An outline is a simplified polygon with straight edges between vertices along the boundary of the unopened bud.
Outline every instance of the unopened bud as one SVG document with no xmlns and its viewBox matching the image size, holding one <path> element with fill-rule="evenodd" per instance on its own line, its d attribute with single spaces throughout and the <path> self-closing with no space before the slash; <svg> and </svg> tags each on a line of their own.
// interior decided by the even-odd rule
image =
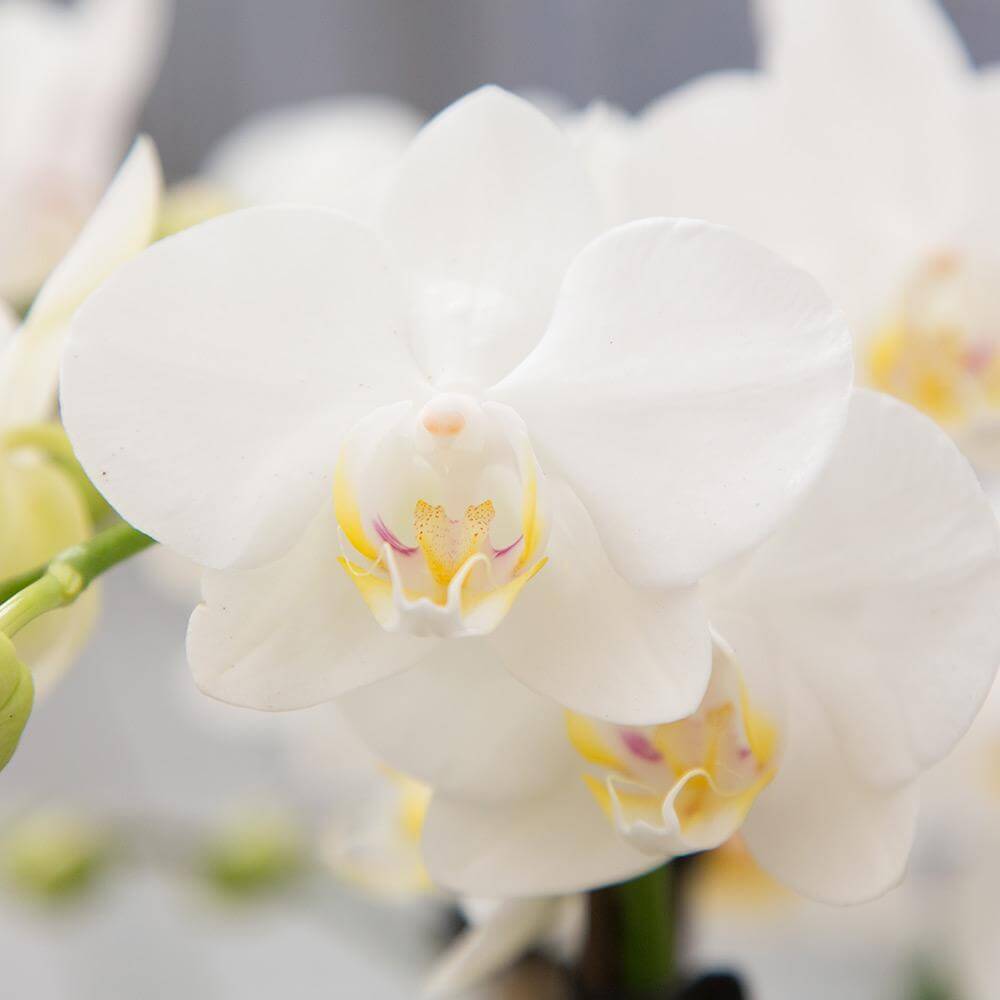
<svg viewBox="0 0 1000 1000">
<path fill-rule="evenodd" d="M 32 710 L 34 695 L 34 685 L 30 670 L 19 660 L 13 643 L 8 636 L 0 632 L 0 769 L 6 766 L 15 751 Z"/>
<path fill-rule="evenodd" d="M 31 815 L 14 824 L 0 846 L 4 868 L 12 883 L 24 893 L 49 900 L 65 899 L 85 891 L 93 882 L 94 877 L 108 858 L 109 840 L 96 825 L 85 818 L 66 812 L 46 810 Z"/>
<path fill-rule="evenodd" d="M 214 836 L 206 848 L 204 859 L 204 871 L 216 888 L 233 895 L 244 895 L 283 887 L 303 868 L 305 856 L 303 841 L 298 829 L 287 817 L 272 813 L 247 813 L 226 823 Z"/>
</svg>

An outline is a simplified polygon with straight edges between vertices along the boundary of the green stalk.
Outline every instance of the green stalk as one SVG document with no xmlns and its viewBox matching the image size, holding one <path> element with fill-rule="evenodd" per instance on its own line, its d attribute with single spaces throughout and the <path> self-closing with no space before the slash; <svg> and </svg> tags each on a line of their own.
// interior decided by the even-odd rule
<svg viewBox="0 0 1000 1000">
<path fill-rule="evenodd" d="M 675 961 L 676 939 L 674 893 L 676 876 L 670 863 L 619 886 L 617 890 L 620 926 L 620 951 L 622 984 L 629 993 L 639 995 L 661 993 L 674 982 L 676 971 Z"/>
<path fill-rule="evenodd" d="M 125 523 L 119 523 L 58 554 L 48 564 L 0 583 L 0 594 L 6 598 L 0 606 L 0 632 L 10 637 L 40 615 L 72 603 L 94 579 L 112 567 L 154 544 L 153 540 Z"/>
</svg>

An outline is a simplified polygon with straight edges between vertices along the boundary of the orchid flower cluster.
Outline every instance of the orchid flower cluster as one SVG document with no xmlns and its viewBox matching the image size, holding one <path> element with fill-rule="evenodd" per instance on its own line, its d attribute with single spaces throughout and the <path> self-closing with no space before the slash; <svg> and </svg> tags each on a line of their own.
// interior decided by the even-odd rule
<svg viewBox="0 0 1000 1000">
<path fill-rule="evenodd" d="M 804 895 L 839 904 L 874 898 L 902 879 L 914 834 L 920 776 L 955 746 L 985 700 L 1000 660 L 1000 542 L 995 515 L 966 456 L 988 463 L 1000 396 L 987 184 L 991 80 L 978 78 L 930 4 L 898 0 L 861 13 L 859 0 L 761 0 L 765 68 L 694 83 L 633 120 L 605 106 L 554 120 L 527 100 L 491 86 L 472 92 L 421 126 L 413 112 L 374 101 L 319 107 L 263 122 L 226 142 L 206 172 L 229 204 L 248 205 L 188 227 L 165 224 L 159 167 L 151 141 L 140 138 L 85 229 L 4 348 L 0 479 L 9 529 L 0 553 L 11 586 L 0 609 L 1 652 L 23 699 L 2 736 L 13 752 L 37 680 L 66 663 L 93 617 L 91 578 L 154 540 L 200 569 L 202 598 L 190 617 L 186 651 L 198 688 L 221 702 L 278 713 L 336 701 L 338 718 L 390 772 L 393 822 L 401 823 L 407 886 L 509 900 L 563 896 L 637 877 L 678 856 L 718 848 L 736 836 L 771 876 Z M 574 903 L 494 910 L 511 952 Z M 319 133 L 329 169 L 290 170 Z M 478 937 L 445 979 L 488 964 Z M 62 431 L 51 421 L 59 363 Z M 352 875 L 378 883 L 385 869 L 367 864 Z M 122 522 L 92 538 L 95 521 L 118 516 Z"/>
</svg>

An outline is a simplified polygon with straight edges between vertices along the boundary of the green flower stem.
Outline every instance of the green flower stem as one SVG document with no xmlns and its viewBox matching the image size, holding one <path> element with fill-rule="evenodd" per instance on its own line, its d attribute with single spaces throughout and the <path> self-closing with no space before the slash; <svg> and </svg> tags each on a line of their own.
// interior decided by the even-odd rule
<svg viewBox="0 0 1000 1000">
<path fill-rule="evenodd" d="M 57 423 L 40 423 L 15 427 L 3 433 L 2 444 L 7 451 L 25 448 L 41 452 L 68 477 L 84 501 L 94 524 L 99 524 L 114 512 L 90 481 L 76 458 L 64 429 Z"/>
<path fill-rule="evenodd" d="M 631 995 L 655 995 L 673 984 L 676 974 L 675 959 L 676 939 L 674 893 L 676 876 L 672 865 L 667 864 L 617 887 L 619 913 L 620 953 L 622 984 Z"/>
<path fill-rule="evenodd" d="M 0 632 L 10 637 L 40 615 L 72 603 L 94 579 L 112 567 L 154 544 L 153 540 L 125 523 L 119 523 L 101 532 L 84 542 L 63 551 L 41 568 L 0 583 L 0 594 L 9 595 L 0 606 Z"/>
</svg>

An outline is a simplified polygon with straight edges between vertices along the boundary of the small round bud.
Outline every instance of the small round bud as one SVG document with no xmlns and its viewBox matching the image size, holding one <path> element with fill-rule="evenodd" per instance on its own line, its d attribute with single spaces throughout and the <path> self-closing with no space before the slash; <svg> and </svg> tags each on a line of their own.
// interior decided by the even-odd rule
<svg viewBox="0 0 1000 1000">
<path fill-rule="evenodd" d="M 26 894 L 53 901 L 77 896 L 88 889 L 109 856 L 109 841 L 104 832 L 95 824 L 85 818 L 66 812 L 46 810 L 31 815 L 15 823 L 0 845 L 0 857 L 7 875 L 15 886 Z"/>
<path fill-rule="evenodd" d="M 226 894 L 243 896 L 284 887 L 303 869 L 306 860 L 303 839 L 297 827 L 285 816 L 272 812 L 262 813 L 243 813 L 221 826 L 210 840 L 204 853 L 203 870 L 211 883 Z"/>
</svg>

